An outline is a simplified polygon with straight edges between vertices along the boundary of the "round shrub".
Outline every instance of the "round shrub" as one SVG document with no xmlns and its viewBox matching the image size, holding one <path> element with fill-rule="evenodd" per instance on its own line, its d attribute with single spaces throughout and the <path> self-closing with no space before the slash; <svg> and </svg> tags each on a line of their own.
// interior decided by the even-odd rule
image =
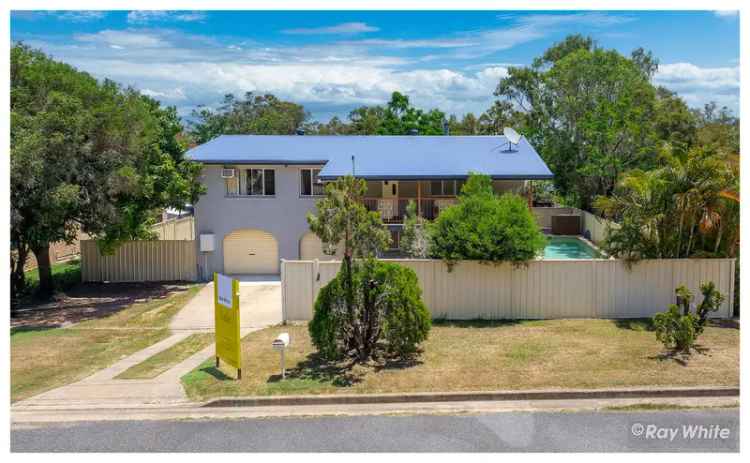
<svg viewBox="0 0 750 463">
<path fill-rule="evenodd" d="M 498 197 L 493 191 L 491 179 L 484 175 L 471 175 L 463 189 L 458 203 L 443 210 L 430 228 L 431 253 L 434 257 L 443 259 L 450 264 L 460 260 L 474 260 L 494 262 L 506 261 L 518 264 L 534 259 L 543 251 L 546 240 L 525 200 L 518 195 L 509 193 Z"/>
<path fill-rule="evenodd" d="M 430 314 L 422 300 L 417 277 L 413 270 L 394 264 L 369 259 L 363 262 L 353 263 L 352 274 L 351 305 L 347 306 L 347 277 L 344 265 L 333 280 L 321 289 L 315 302 L 313 319 L 309 325 L 309 331 L 313 343 L 323 357 L 334 360 L 347 356 L 358 356 L 361 361 L 374 355 L 404 357 L 416 352 L 419 344 L 427 338 L 431 325 Z"/>
</svg>

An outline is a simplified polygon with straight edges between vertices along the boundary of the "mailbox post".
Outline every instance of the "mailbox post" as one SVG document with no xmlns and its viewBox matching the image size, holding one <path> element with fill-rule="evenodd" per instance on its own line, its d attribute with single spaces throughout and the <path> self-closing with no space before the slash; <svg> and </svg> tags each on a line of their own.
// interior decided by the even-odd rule
<svg viewBox="0 0 750 463">
<path fill-rule="evenodd" d="M 285 379 L 285 349 L 289 346 L 290 342 L 290 338 L 288 333 L 281 333 L 272 343 L 272 347 L 276 350 L 280 351 L 280 362 L 282 375 L 282 379 Z"/>
</svg>

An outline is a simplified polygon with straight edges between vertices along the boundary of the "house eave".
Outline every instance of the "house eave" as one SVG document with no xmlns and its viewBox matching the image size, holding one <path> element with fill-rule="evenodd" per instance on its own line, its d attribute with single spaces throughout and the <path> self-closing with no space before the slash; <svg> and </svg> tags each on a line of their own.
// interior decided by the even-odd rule
<svg viewBox="0 0 750 463">
<path fill-rule="evenodd" d="M 469 177 L 466 173 L 459 175 L 390 175 L 386 176 L 380 175 L 356 175 L 354 176 L 365 180 L 378 181 L 404 180 L 405 181 L 414 180 L 465 180 Z M 490 175 L 492 180 L 548 180 L 553 179 L 553 175 L 512 175 L 502 174 L 500 175 Z M 321 181 L 333 181 L 345 175 L 319 175 Z"/>
<path fill-rule="evenodd" d="M 281 160 L 277 159 L 273 160 L 265 160 L 261 159 L 255 160 L 244 160 L 228 159 L 224 160 L 218 159 L 220 160 L 193 160 L 205 165 L 325 165 L 329 160 Z"/>
</svg>

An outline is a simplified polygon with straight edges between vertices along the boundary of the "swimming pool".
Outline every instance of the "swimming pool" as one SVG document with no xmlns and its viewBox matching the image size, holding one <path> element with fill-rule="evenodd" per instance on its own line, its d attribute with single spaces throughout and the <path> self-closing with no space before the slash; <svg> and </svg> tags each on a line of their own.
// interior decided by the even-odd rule
<svg viewBox="0 0 750 463">
<path fill-rule="evenodd" d="M 604 258 L 601 252 L 591 246 L 581 239 L 574 237 L 568 237 L 548 236 L 548 243 L 544 250 L 544 259 L 597 259 Z"/>
</svg>

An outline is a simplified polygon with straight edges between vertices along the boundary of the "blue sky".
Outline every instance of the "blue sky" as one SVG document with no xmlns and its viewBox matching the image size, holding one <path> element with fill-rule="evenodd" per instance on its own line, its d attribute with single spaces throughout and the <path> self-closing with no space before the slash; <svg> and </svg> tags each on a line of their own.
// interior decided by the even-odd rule
<svg viewBox="0 0 750 463">
<path fill-rule="evenodd" d="M 11 39 L 25 42 L 94 75 L 133 86 L 167 104 L 176 106 L 184 117 L 199 105 L 216 106 L 225 93 L 268 92 L 305 105 L 315 119 L 326 120 L 334 115 L 345 116 L 354 106 L 385 103 L 393 90 L 408 94 L 415 105 L 458 114 L 483 112 L 493 101 L 492 91 L 509 66 L 526 65 L 569 33 L 591 35 L 601 46 L 627 53 L 640 46 L 652 51 L 661 63 L 654 82 L 678 92 L 693 107 L 713 100 L 736 111 L 739 107 L 739 20 L 737 12 L 535 11 L 408 12 L 366 11 L 338 12 L 158 11 L 20 11 L 11 13 Z"/>
</svg>

